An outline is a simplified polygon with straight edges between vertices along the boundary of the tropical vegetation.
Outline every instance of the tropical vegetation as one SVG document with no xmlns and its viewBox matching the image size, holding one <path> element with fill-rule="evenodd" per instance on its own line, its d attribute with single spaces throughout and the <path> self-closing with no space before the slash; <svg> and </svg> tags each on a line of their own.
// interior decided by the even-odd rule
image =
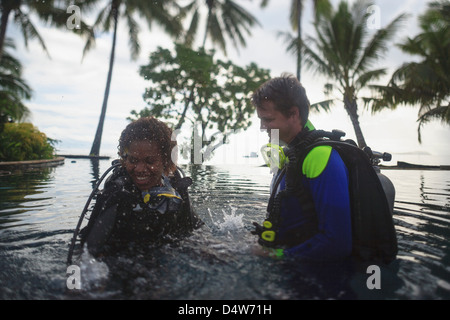
<svg viewBox="0 0 450 320">
<path fill-rule="evenodd" d="M 157 1 L 121 0 L 110 0 L 106 1 L 98 0 L 81 0 L 74 3 L 87 10 L 91 10 L 99 4 L 105 5 L 99 11 L 96 19 L 93 25 L 93 32 L 86 42 L 83 54 L 86 54 L 95 44 L 95 38 L 99 33 L 112 31 L 112 44 L 109 62 L 109 67 L 99 121 L 93 143 L 91 148 L 90 155 L 97 156 L 99 155 L 104 122 L 106 114 L 115 57 L 118 24 L 120 19 L 124 20 L 127 24 L 130 50 L 132 59 L 135 60 L 138 56 L 140 52 L 139 35 L 140 28 L 137 18 L 143 18 L 151 28 L 152 23 L 158 23 L 170 35 L 176 37 L 181 33 L 181 23 L 171 12 L 179 7 L 174 0 Z"/>
<path fill-rule="evenodd" d="M 0 130 L 13 122 L 23 122 L 31 112 L 23 102 L 31 97 L 32 91 L 22 76 L 22 66 L 7 50 L 14 47 L 12 41 L 6 38 L 8 23 L 15 23 L 22 33 L 25 44 L 35 38 L 48 55 L 43 38 L 32 21 L 35 17 L 49 26 L 67 28 L 67 5 L 75 4 L 96 17 L 92 27 L 81 21 L 81 28 L 72 30 L 87 39 L 83 52 L 84 57 L 95 45 L 95 39 L 102 33 L 112 31 L 111 55 L 98 127 L 90 153 L 98 156 L 107 107 L 116 49 L 118 24 L 123 20 L 127 26 L 131 59 L 136 59 L 140 52 L 139 36 L 141 20 L 150 26 L 157 24 L 176 40 L 173 50 L 160 48 L 151 54 L 149 64 L 141 67 L 141 75 L 151 82 L 143 97 L 150 106 L 139 112 L 132 111 L 134 117 L 150 114 L 172 120 L 178 129 L 188 121 L 192 124 L 202 122 L 203 126 L 201 136 L 206 139 L 206 129 L 229 130 L 245 129 L 249 124 L 250 105 L 245 100 L 250 90 L 268 76 L 268 72 L 253 64 L 243 67 L 215 59 L 215 50 L 207 51 L 206 45 L 212 45 L 209 49 L 220 50 L 226 55 L 230 42 L 237 50 L 246 44 L 246 37 L 251 35 L 251 28 L 259 25 L 258 20 L 235 0 L 171 0 L 163 1 L 113 0 L 48 0 L 44 1 L 24 0 L 0 0 Z M 418 125 L 419 142 L 421 130 L 425 124 L 437 118 L 450 125 L 449 88 L 449 58 L 450 48 L 449 24 L 450 0 L 441 0 L 430 2 L 428 10 L 419 18 L 421 33 L 399 44 L 399 48 L 416 59 L 399 67 L 385 86 L 374 83 L 387 75 L 387 69 L 378 67 L 405 15 L 400 15 L 382 29 L 368 30 L 368 9 L 373 3 L 368 0 L 355 0 L 351 6 L 347 1 L 340 2 L 336 8 L 331 7 L 329 0 L 313 0 L 315 11 L 315 35 L 304 38 L 302 34 L 302 18 L 305 0 L 292 0 L 290 15 L 291 27 L 298 34 L 280 33 L 288 42 L 287 50 L 297 56 L 297 78 L 301 77 L 302 65 L 312 72 L 326 77 L 325 93 L 330 94 L 338 92 L 353 125 L 359 147 L 366 145 L 359 122 L 360 100 L 374 112 L 402 104 L 419 106 Z M 311 106 L 328 110 L 335 100 L 331 99 Z M 376 90 L 377 95 L 362 97 L 367 88 Z M 203 37 L 198 50 L 194 46 L 198 37 Z M 266 6 L 269 0 L 261 0 L 261 6 Z"/>
<path fill-rule="evenodd" d="M 31 99 L 32 90 L 22 77 L 22 71 L 23 69 L 21 63 L 6 50 L 4 50 L 3 54 L 0 58 L 0 133 L 2 133 L 5 123 L 24 120 L 29 116 L 30 110 L 24 105 L 23 100 Z M 14 45 L 11 39 L 6 39 L 5 43 L 5 47 L 14 49 Z"/>
<path fill-rule="evenodd" d="M 330 95 L 336 91 L 340 93 L 344 107 L 352 123 L 355 133 L 358 146 L 362 148 L 366 146 L 365 139 L 359 121 L 358 99 L 361 91 L 366 88 L 374 81 L 378 80 L 387 74 L 387 68 L 378 68 L 380 58 L 386 54 L 389 43 L 405 18 L 404 14 L 398 16 L 384 28 L 379 28 L 372 36 L 369 31 L 367 20 L 369 16 L 367 9 L 372 3 L 366 0 L 357 0 L 350 6 L 347 1 L 340 2 L 337 8 L 332 10 L 330 16 L 319 16 L 314 25 L 316 35 L 307 37 L 302 49 L 306 68 L 315 73 L 326 77 L 328 81 L 325 85 L 325 94 Z"/>
<path fill-rule="evenodd" d="M 298 80 L 301 82 L 302 59 L 302 47 L 303 43 L 302 26 L 304 7 L 305 0 L 292 0 L 291 2 L 290 17 L 289 17 L 292 29 L 297 35 L 293 35 L 289 32 L 279 32 L 280 36 L 285 38 L 287 45 L 287 51 L 295 55 L 297 59 L 296 75 Z M 313 0 L 312 3 L 314 7 L 314 12 L 316 21 L 322 15 L 328 18 L 331 12 L 331 4 L 329 0 Z M 260 4 L 264 7 L 268 4 L 269 0 L 265 0 Z"/>
<path fill-rule="evenodd" d="M 6 123 L 2 133 L 0 136 L 0 161 L 17 161 L 30 160 L 51 159 L 54 157 L 55 145 L 58 141 L 49 138 L 30 123 Z"/>
<path fill-rule="evenodd" d="M 184 41 L 175 45 L 175 55 L 168 49 L 160 48 L 150 56 L 150 63 L 146 66 L 142 66 L 140 72 L 143 77 L 151 81 L 151 86 L 145 91 L 144 98 L 150 107 L 138 112 L 132 111 L 133 116 L 151 115 L 176 120 L 175 129 L 180 129 L 186 119 L 190 120 L 193 129 L 190 144 L 201 151 L 204 159 L 208 158 L 216 147 L 220 146 L 223 142 L 223 134 L 229 134 L 238 130 L 247 128 L 251 124 L 250 118 L 254 111 L 253 107 L 249 100 L 249 94 L 258 87 L 261 83 L 269 78 L 269 71 L 259 68 L 254 64 L 244 67 L 237 66 L 230 61 L 226 62 L 214 59 L 215 49 L 207 52 L 205 46 L 208 38 L 214 49 L 217 45 L 225 55 L 227 39 L 232 42 L 235 48 L 246 45 L 244 33 L 251 34 L 250 28 L 260 23 L 247 11 L 232 0 L 193 0 L 181 9 L 183 13 L 179 17 L 184 19 L 190 15 L 191 19 L 187 30 L 183 33 Z M 201 17 L 202 8 L 207 10 L 203 40 L 199 50 L 193 48 Z M 220 135 L 214 134 L 207 138 L 206 133 L 207 128 L 219 130 Z M 191 152 L 191 159 L 195 164 L 202 160 L 195 161 L 192 157 L 195 152 Z M 205 147 L 205 140 L 211 140 L 209 146 Z M 202 127 L 198 133 L 197 123 Z"/>
<path fill-rule="evenodd" d="M 183 18 L 191 14 L 191 20 L 184 36 L 186 45 L 192 48 L 195 40 L 199 33 L 198 29 L 202 19 L 201 12 L 206 6 L 207 12 L 205 26 L 205 30 L 203 34 L 203 39 L 201 47 L 205 47 L 207 39 L 209 38 L 214 48 L 218 46 L 221 51 L 225 54 L 227 53 L 227 39 L 231 42 L 236 50 L 241 46 L 246 46 L 246 41 L 244 36 L 244 32 L 251 36 L 251 28 L 256 25 L 260 25 L 257 19 L 249 12 L 235 1 L 229 0 L 193 0 L 183 7 Z"/>
<path fill-rule="evenodd" d="M 374 103 L 374 107 L 380 110 L 386 108 L 392 109 L 401 104 L 419 106 L 418 119 L 418 139 L 421 143 L 421 128 L 427 123 L 433 120 L 439 120 L 446 124 L 450 124 L 450 22 L 450 0 L 445 0 L 430 2 L 428 9 L 419 19 L 421 31 L 416 37 L 407 39 L 398 45 L 404 52 L 415 57 L 417 61 L 405 63 L 393 73 L 391 80 L 387 86 L 376 86 L 375 89 L 382 93 L 383 98 Z"/>
<path fill-rule="evenodd" d="M 7 28 L 11 17 L 20 30 L 27 46 L 29 40 L 34 39 L 38 41 L 45 52 L 49 54 L 46 46 L 44 40 L 33 23 L 30 17 L 32 15 L 38 18 L 49 25 L 54 27 L 67 29 L 67 7 L 70 1 L 52 0 L 39 1 L 33 0 L 1 0 L 0 3 L 0 58 L 2 54 L 6 37 Z M 91 29 L 81 19 L 79 28 L 71 29 L 77 34 L 87 36 L 91 35 Z"/>
<path fill-rule="evenodd" d="M 207 129 L 214 129 L 223 134 L 219 139 L 225 134 L 248 128 L 251 124 L 250 118 L 254 113 L 254 108 L 250 101 L 250 95 L 254 90 L 270 77 L 269 70 L 261 69 L 253 63 L 245 67 L 237 66 L 230 61 L 214 60 L 214 50 L 208 53 L 202 48 L 197 51 L 177 43 L 174 53 L 167 49 L 160 48 L 151 54 L 148 65 L 140 67 L 140 75 L 150 81 L 150 86 L 145 90 L 144 99 L 150 107 L 138 112 L 132 111 L 133 115 L 137 117 L 149 115 L 174 120 L 174 129 L 180 129 L 187 119 L 192 127 L 201 126 L 198 135 L 198 150 L 203 149 L 203 141 L 211 141 L 210 147 L 214 145 L 214 141 L 218 136 L 207 136 Z M 206 158 L 211 154 L 212 150 L 202 151 Z M 222 145 L 218 139 L 216 145 Z"/>
</svg>

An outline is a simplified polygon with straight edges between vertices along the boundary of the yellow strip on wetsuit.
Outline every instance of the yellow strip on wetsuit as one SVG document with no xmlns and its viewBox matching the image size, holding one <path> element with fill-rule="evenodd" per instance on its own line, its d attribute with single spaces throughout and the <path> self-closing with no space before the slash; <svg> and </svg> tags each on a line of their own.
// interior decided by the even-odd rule
<svg viewBox="0 0 450 320">
<path fill-rule="evenodd" d="M 305 158 L 302 167 L 302 171 L 304 175 L 308 178 L 315 178 L 319 176 L 325 169 L 328 163 L 331 154 L 332 148 L 331 146 L 317 146 L 311 150 Z"/>
</svg>

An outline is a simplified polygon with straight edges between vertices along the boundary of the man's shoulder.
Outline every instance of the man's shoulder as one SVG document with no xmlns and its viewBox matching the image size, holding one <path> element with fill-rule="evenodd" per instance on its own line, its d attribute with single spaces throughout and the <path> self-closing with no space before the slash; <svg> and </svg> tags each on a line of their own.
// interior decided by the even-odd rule
<svg viewBox="0 0 450 320">
<path fill-rule="evenodd" d="M 306 155 L 302 165 L 302 172 L 306 177 L 311 179 L 316 178 L 322 174 L 325 169 L 326 169 L 330 162 L 333 162 L 333 159 L 340 160 L 339 154 L 329 145 L 320 145 L 312 148 Z"/>
<path fill-rule="evenodd" d="M 327 166 L 329 159 L 331 154 L 332 148 L 331 146 L 324 145 L 322 146 L 317 146 L 307 153 L 303 162 L 302 167 L 302 173 L 308 178 L 315 178 L 319 176 Z"/>
</svg>

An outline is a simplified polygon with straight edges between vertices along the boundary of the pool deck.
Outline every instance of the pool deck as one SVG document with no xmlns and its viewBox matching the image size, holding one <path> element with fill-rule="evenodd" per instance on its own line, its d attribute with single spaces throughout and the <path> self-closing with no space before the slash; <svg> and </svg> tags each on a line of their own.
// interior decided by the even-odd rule
<svg viewBox="0 0 450 320">
<path fill-rule="evenodd" d="M 6 173 L 13 170 L 17 170 L 37 168 L 58 166 L 59 165 L 64 164 L 65 157 L 58 156 L 52 159 L 37 160 L 21 161 L 10 161 L 0 162 L 0 173 Z"/>
<path fill-rule="evenodd" d="M 108 156 L 100 156 L 82 155 L 57 155 L 65 158 L 82 159 L 88 159 L 99 160 L 110 159 L 110 157 Z"/>
<path fill-rule="evenodd" d="M 0 175 L 10 174 L 12 172 L 10 171 L 27 170 L 45 167 L 53 167 L 63 165 L 66 158 L 79 159 L 88 159 L 95 160 L 110 159 L 110 156 L 96 156 L 74 155 L 57 155 L 52 159 L 37 160 L 19 161 L 10 161 L 0 162 Z"/>
</svg>

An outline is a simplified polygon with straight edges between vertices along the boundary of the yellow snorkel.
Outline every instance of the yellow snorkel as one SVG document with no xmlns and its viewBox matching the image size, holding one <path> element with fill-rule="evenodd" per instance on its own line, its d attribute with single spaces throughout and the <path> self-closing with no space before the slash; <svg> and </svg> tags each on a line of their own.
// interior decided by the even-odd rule
<svg viewBox="0 0 450 320">
<path fill-rule="evenodd" d="M 272 171 L 277 170 L 281 170 L 289 161 L 288 157 L 286 156 L 284 147 L 274 143 L 269 143 L 262 146 L 260 151 L 264 160 L 266 164 Z M 311 122 L 308 120 L 304 127 L 308 130 L 313 130 L 315 129 Z M 277 142 L 279 141 L 276 137 L 275 141 Z"/>
<path fill-rule="evenodd" d="M 264 160 L 266 164 L 271 170 L 275 170 L 275 168 L 280 169 L 282 169 L 289 161 L 288 157 L 285 154 L 283 147 L 280 146 L 272 143 L 268 143 L 268 144 L 262 146 L 260 151 Z"/>
</svg>

